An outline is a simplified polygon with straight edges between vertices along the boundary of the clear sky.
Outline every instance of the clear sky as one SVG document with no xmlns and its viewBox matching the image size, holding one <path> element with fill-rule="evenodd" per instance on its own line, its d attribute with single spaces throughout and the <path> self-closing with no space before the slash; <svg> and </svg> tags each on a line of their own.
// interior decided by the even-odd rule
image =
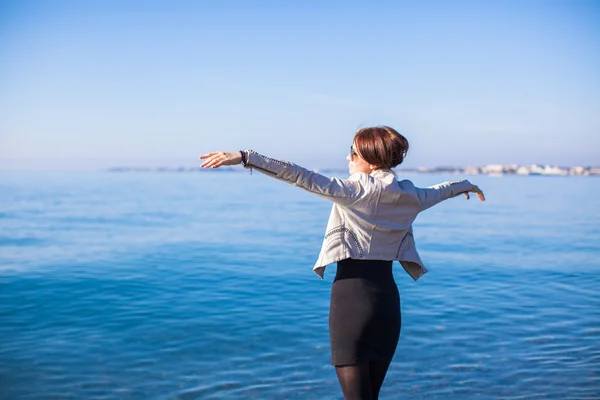
<svg viewBox="0 0 600 400">
<path fill-rule="evenodd" d="M 360 127 L 383 124 L 394 127 L 408 138 L 411 146 L 405 166 L 476 165 L 492 163 L 543 163 L 563 165 L 600 165 L 600 1 L 415 1 L 411 2 L 235 1 L 0 1 L 0 168 L 92 168 L 117 165 L 196 166 L 198 155 L 216 150 L 231 151 L 247 148 L 312 167 L 343 167 L 354 131 Z"/>
</svg>

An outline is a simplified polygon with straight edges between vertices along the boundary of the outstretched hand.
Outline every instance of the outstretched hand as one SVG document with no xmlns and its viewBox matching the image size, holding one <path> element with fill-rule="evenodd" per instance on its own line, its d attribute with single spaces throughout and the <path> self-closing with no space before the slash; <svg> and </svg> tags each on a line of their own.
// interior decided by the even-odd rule
<svg viewBox="0 0 600 400">
<path fill-rule="evenodd" d="M 468 192 L 464 192 L 463 194 L 464 194 L 467 200 L 470 199 L 469 192 L 475 193 L 477 194 L 477 196 L 480 200 L 481 201 L 485 201 L 485 197 L 483 193 L 479 187 L 475 185 L 473 185 L 473 188 Z"/>
<path fill-rule="evenodd" d="M 213 152 L 200 156 L 199 159 L 206 159 L 200 166 L 202 168 L 217 168 L 221 166 L 234 165 L 240 164 L 242 160 L 241 153 L 239 152 Z"/>
</svg>

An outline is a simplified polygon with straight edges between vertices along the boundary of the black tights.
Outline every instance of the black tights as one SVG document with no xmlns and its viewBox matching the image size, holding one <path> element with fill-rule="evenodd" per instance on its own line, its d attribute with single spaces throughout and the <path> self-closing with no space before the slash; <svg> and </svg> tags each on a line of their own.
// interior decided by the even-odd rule
<svg viewBox="0 0 600 400">
<path fill-rule="evenodd" d="M 377 400 L 378 398 L 380 389 L 382 385 L 390 363 L 381 361 L 364 361 L 355 364 L 342 366 L 336 366 L 336 371 L 345 400 Z"/>
</svg>

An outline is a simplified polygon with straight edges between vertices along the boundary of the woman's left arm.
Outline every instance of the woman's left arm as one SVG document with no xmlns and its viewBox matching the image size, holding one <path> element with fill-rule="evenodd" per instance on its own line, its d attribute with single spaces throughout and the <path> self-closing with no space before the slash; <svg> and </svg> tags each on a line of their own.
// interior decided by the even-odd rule
<svg viewBox="0 0 600 400">
<path fill-rule="evenodd" d="M 366 196 L 365 184 L 361 180 L 361 174 L 355 174 L 349 179 L 330 178 L 290 162 L 274 159 L 260 154 L 252 150 L 247 150 L 242 152 L 216 152 L 203 155 L 199 157 L 206 160 L 200 166 L 206 168 L 217 168 L 221 166 L 243 164 L 245 168 L 257 170 L 265 175 L 299 187 L 318 196 L 334 202 L 342 206 L 349 206 Z"/>
<path fill-rule="evenodd" d="M 419 188 L 415 187 L 416 192 L 419 199 L 422 211 L 431 207 L 447 199 L 463 194 L 464 194 L 468 200 L 470 198 L 469 193 L 476 193 L 478 197 L 481 201 L 485 201 L 485 196 L 479 187 L 470 183 L 468 180 L 464 179 L 458 181 L 446 182 L 425 188 Z"/>
</svg>

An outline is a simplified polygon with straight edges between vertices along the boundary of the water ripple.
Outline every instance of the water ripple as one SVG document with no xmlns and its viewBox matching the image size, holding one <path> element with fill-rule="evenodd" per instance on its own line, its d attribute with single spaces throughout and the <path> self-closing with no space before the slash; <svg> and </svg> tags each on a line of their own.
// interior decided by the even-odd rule
<svg viewBox="0 0 600 400">
<path fill-rule="evenodd" d="M 330 267 L 323 282 L 310 272 L 331 205 L 265 178 L 235 174 L 170 176 L 102 174 L 90 177 L 60 175 L 54 179 L 2 177 L 0 259 L 0 389 L 1 399 L 250 399 L 340 399 L 335 370 L 329 365 L 328 316 L 329 291 L 335 267 Z M 421 255 L 432 271 L 415 284 L 396 263 L 395 276 L 402 298 L 402 329 L 400 343 L 382 390 L 381 399 L 597 399 L 600 392 L 600 267 L 600 217 L 591 203 L 573 208 L 568 196 L 552 190 L 553 198 L 544 197 L 553 179 L 480 179 L 491 200 L 485 207 L 453 200 L 425 212 L 414 225 Z M 586 192 L 591 202 L 599 195 L 582 180 L 560 180 L 571 191 Z M 511 194 L 545 200 L 544 204 L 523 202 Z"/>
</svg>

